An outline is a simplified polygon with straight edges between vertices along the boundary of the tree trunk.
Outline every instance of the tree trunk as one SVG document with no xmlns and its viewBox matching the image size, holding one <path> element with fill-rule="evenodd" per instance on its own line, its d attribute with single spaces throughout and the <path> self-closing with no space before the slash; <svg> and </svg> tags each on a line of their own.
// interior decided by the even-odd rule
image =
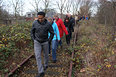
<svg viewBox="0 0 116 77">
<path fill-rule="evenodd" d="M 61 19 L 63 19 L 62 14 L 62 8 L 61 11 Z"/>
<path fill-rule="evenodd" d="M 116 7 L 114 2 L 113 5 L 114 12 L 113 15 L 114 13 L 113 18 L 113 35 L 111 36 L 113 36 L 112 40 L 114 41 L 116 38 L 115 34 L 116 36 L 116 31 L 115 33 L 116 29 Z"/>
</svg>

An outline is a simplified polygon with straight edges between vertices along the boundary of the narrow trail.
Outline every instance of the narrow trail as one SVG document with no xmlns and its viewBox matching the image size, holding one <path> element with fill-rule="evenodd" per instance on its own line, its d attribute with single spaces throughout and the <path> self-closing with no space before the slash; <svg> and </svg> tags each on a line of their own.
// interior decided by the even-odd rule
<svg viewBox="0 0 116 77">
<path fill-rule="evenodd" d="M 45 72 L 45 76 L 43 77 L 67 77 L 69 72 L 69 65 L 70 67 L 69 63 L 70 65 L 71 56 L 68 52 L 67 50 L 68 46 L 65 45 L 61 50 L 60 47 L 57 51 L 57 62 L 55 63 L 52 62 L 52 57 L 50 54 L 49 59 L 49 63 L 48 68 Z M 16 73 L 11 77 L 36 77 L 38 73 L 37 68 L 35 57 L 33 56 L 34 57 L 30 58 L 28 62 L 23 65 L 24 66 L 17 70 Z M 43 57 L 42 58 L 43 60 Z"/>
</svg>

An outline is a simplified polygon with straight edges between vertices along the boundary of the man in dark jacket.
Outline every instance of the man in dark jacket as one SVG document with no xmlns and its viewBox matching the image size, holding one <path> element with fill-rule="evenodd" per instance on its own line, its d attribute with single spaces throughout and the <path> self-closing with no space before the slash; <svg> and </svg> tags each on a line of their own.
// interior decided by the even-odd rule
<svg viewBox="0 0 116 77">
<path fill-rule="evenodd" d="M 68 35 L 66 35 L 66 42 L 68 46 L 70 43 L 70 35 L 72 28 L 71 27 L 71 23 L 69 17 L 66 17 L 64 21 L 64 24 L 68 32 Z"/>
<path fill-rule="evenodd" d="M 75 20 L 72 16 L 71 14 L 67 14 L 66 17 L 69 17 L 71 25 L 71 29 L 70 38 L 72 38 L 72 32 L 74 32 Z"/>
<path fill-rule="evenodd" d="M 54 35 L 54 32 L 52 26 L 45 18 L 45 13 L 43 12 L 38 12 L 37 16 L 38 14 L 38 20 L 35 20 L 33 23 L 31 31 L 31 36 L 34 42 L 34 47 L 35 55 L 38 67 L 38 73 L 39 73 L 37 77 L 43 77 L 44 75 L 44 71 L 47 69 L 48 65 L 48 59 L 49 59 L 48 55 L 49 51 L 48 53 L 49 46 L 48 48 L 48 42 L 52 42 L 51 41 Z M 41 61 L 41 51 L 43 47 L 44 57 L 44 69 L 42 64 Z M 48 39 L 48 31 L 50 33 L 50 37 Z"/>
<path fill-rule="evenodd" d="M 75 20 L 71 15 L 70 20 L 72 24 L 72 32 L 74 32 Z"/>
</svg>

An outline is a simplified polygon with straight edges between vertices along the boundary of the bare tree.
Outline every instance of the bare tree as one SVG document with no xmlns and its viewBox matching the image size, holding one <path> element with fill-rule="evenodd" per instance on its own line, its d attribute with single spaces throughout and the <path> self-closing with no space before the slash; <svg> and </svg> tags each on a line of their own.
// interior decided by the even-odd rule
<svg viewBox="0 0 116 77">
<path fill-rule="evenodd" d="M 99 1 L 100 3 L 99 2 L 100 5 L 98 9 L 98 14 L 97 12 L 99 23 L 106 24 L 104 25 L 110 24 L 111 21 L 112 23 L 113 12 L 112 3 L 108 1 L 104 1 L 106 0 L 102 1 L 101 0 Z"/>
<path fill-rule="evenodd" d="M 60 0 L 58 1 L 60 2 L 56 1 L 58 9 L 59 9 L 61 14 L 61 18 L 64 18 L 62 16 L 64 9 L 66 1 L 67 0 Z"/>
<path fill-rule="evenodd" d="M 32 4 L 30 1 L 30 3 L 34 9 L 34 10 L 36 13 L 40 11 L 40 5 L 39 4 L 41 0 L 33 0 Z"/>
<path fill-rule="evenodd" d="M 3 15 L 2 10 L 2 5 L 3 1 L 1 0 L 0 1 L 0 23 L 2 19 L 2 13 Z"/>
<path fill-rule="evenodd" d="M 48 12 L 50 8 L 50 4 L 52 0 L 42 0 L 42 1 L 44 5 L 44 9 L 43 9 L 46 14 Z"/>
<path fill-rule="evenodd" d="M 73 1 L 71 0 L 67 0 L 65 7 L 67 13 L 71 12 L 71 6 Z"/>
<path fill-rule="evenodd" d="M 72 3 L 72 11 L 73 15 L 77 14 L 79 10 L 78 10 L 80 6 L 81 8 L 83 1 L 83 0 L 74 0 Z"/>
<path fill-rule="evenodd" d="M 11 0 L 11 2 L 13 10 L 14 15 L 17 20 L 18 15 L 20 15 L 21 10 L 22 12 L 21 8 L 24 8 L 23 4 L 24 6 L 24 1 L 22 0 Z"/>
<path fill-rule="evenodd" d="M 0 0 L 0 24 L 6 24 L 6 20 L 8 19 L 9 15 L 10 14 L 6 11 L 5 7 L 7 6 L 3 5 L 4 4 L 3 0 Z"/>
<path fill-rule="evenodd" d="M 4 0 L 0 0 L 0 8 L 1 8 L 3 1 Z"/>
<path fill-rule="evenodd" d="M 0 12 L 1 14 L 2 3 L 3 3 L 2 0 L 0 0 Z"/>
<path fill-rule="evenodd" d="M 0 13 L 1 15 L 1 11 L 3 7 L 3 0 L 0 0 Z"/>
<path fill-rule="evenodd" d="M 113 41 L 116 37 L 115 38 L 116 32 L 115 34 L 116 28 L 116 20 L 115 22 L 116 18 L 116 0 L 111 0 L 109 1 L 105 0 L 103 1 L 99 0 L 100 7 L 99 5 L 97 15 L 99 23 L 105 24 L 105 26 L 111 26 L 112 28 L 112 39 Z"/>
<path fill-rule="evenodd" d="M 113 19 L 112 17 L 113 21 L 112 19 L 113 23 L 113 36 L 112 40 L 115 40 L 116 38 L 115 34 L 116 36 L 116 0 L 111 0 L 112 4 L 113 12 Z"/>
<path fill-rule="evenodd" d="M 23 15 L 24 9 L 24 4 L 25 4 L 23 0 L 21 0 L 20 3 L 20 15 Z"/>
<path fill-rule="evenodd" d="M 83 0 L 82 6 L 80 7 L 80 11 L 81 15 L 86 15 L 90 16 L 91 14 L 91 10 L 90 10 L 93 4 L 93 1 L 91 0 Z"/>
</svg>

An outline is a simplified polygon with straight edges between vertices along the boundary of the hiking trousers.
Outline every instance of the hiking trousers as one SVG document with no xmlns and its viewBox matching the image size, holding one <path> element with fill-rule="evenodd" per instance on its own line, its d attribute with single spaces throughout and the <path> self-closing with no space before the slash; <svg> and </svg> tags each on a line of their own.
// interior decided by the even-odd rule
<svg viewBox="0 0 116 77">
<path fill-rule="evenodd" d="M 40 73 L 44 72 L 44 71 L 41 59 L 41 52 L 43 48 L 44 58 L 44 67 L 48 66 L 48 62 L 49 58 L 48 54 L 49 52 L 48 51 L 49 47 L 48 46 L 48 42 L 40 43 L 38 41 L 34 40 L 34 50 L 37 64 L 38 68 L 38 73 Z"/>
</svg>

